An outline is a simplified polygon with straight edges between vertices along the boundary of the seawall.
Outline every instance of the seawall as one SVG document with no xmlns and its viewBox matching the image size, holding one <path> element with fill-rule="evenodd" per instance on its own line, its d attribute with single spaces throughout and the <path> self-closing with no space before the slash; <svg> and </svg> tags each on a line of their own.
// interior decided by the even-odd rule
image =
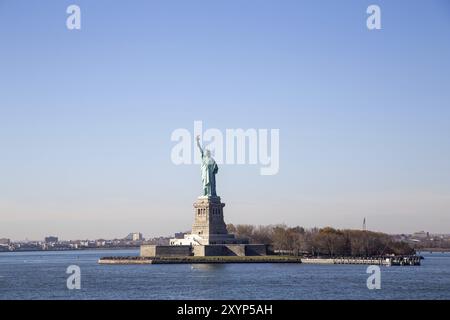
<svg viewBox="0 0 450 320">
<path fill-rule="evenodd" d="M 228 263 L 301 263 L 301 257 L 285 256 L 208 256 L 204 257 L 198 256 L 190 256 L 182 257 L 168 256 L 166 257 L 106 257 L 99 259 L 98 263 L 101 264 L 174 264 L 212 264 L 219 263 L 217 264 Z"/>
</svg>

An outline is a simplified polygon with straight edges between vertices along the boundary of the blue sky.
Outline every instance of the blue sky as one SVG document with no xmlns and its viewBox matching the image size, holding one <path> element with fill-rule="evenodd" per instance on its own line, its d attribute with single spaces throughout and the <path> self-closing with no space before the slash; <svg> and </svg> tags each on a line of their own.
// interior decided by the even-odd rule
<svg viewBox="0 0 450 320">
<path fill-rule="evenodd" d="M 274 176 L 259 176 L 259 165 L 222 165 L 218 177 L 218 192 L 225 204 L 226 222 L 261 224 L 284 223 L 309 227 L 330 225 L 341 228 L 359 228 L 366 216 L 368 228 L 388 232 L 450 232 L 450 4 L 444 0 L 424 1 L 202 1 L 20 1 L 0 0 L 0 220 L 0 237 L 40 239 L 53 233 L 65 239 L 121 237 L 132 231 L 141 231 L 146 237 L 190 229 L 192 221 L 192 203 L 201 192 L 199 169 L 196 165 L 175 166 L 170 159 L 172 131 L 178 128 L 193 130 L 194 120 L 202 120 L 205 128 L 280 128 L 280 173 Z M 70 32 L 66 27 L 66 8 L 71 4 L 80 5 L 82 17 L 82 30 Z M 368 31 L 366 8 L 371 4 L 379 4 L 382 16 L 382 30 Z"/>
</svg>

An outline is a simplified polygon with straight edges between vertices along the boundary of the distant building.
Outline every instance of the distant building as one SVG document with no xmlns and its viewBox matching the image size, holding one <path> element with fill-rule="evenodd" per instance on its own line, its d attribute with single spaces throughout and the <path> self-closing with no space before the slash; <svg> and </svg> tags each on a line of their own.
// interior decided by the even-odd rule
<svg viewBox="0 0 450 320">
<path fill-rule="evenodd" d="M 58 237 L 52 236 L 47 236 L 49 237 L 45 237 L 45 243 L 57 243 L 58 241 Z"/>
<path fill-rule="evenodd" d="M 97 239 L 95 245 L 98 247 L 102 247 L 106 245 L 106 240 L 102 239 Z"/>
<path fill-rule="evenodd" d="M 152 239 L 151 238 L 148 242 L 151 244 L 160 245 L 169 245 L 170 243 L 170 238 L 164 237 L 156 237 Z"/>
<path fill-rule="evenodd" d="M 184 239 L 184 237 L 186 233 L 182 232 L 177 232 L 179 233 L 175 233 L 174 236 L 175 239 Z"/>
<path fill-rule="evenodd" d="M 124 240 L 131 241 L 141 241 L 143 240 L 143 236 L 142 233 L 130 233 L 126 238 L 125 236 Z"/>
<path fill-rule="evenodd" d="M 413 234 L 412 235 L 413 238 L 420 239 L 425 239 L 430 237 L 429 233 L 424 231 L 419 231 L 421 232 L 416 232 Z"/>
<path fill-rule="evenodd" d="M 171 241 L 168 243 L 172 246 L 179 245 L 187 245 L 192 246 L 197 245 L 201 245 L 201 240 L 202 240 L 200 236 L 196 234 L 186 234 L 182 237 L 184 238 L 176 238 L 168 240 Z"/>
<path fill-rule="evenodd" d="M 89 247 L 89 241 L 87 240 L 82 240 L 80 241 L 79 242 L 79 246 L 82 247 Z"/>
<path fill-rule="evenodd" d="M 1 238 L 0 241 L 0 246 L 9 246 L 11 241 L 10 240 L 10 239 L 5 238 Z"/>
</svg>

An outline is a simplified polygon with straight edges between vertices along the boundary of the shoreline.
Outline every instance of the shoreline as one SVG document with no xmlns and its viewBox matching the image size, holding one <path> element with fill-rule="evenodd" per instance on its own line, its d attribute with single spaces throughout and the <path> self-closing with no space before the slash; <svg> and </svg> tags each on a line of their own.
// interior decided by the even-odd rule
<svg viewBox="0 0 450 320">
<path fill-rule="evenodd" d="M 300 257 L 288 256 L 196 256 L 174 257 L 142 257 L 136 256 L 138 257 L 103 257 L 98 260 L 99 264 L 113 265 L 130 264 L 212 264 L 235 263 L 298 263 L 298 264 L 302 263 Z"/>
<path fill-rule="evenodd" d="M 450 253 L 450 248 L 422 248 L 424 249 L 416 250 L 417 253 Z"/>
<path fill-rule="evenodd" d="M 81 251 L 94 250 L 98 251 L 105 250 L 105 251 L 112 250 L 110 251 L 119 250 L 139 250 L 140 246 L 135 246 L 137 247 L 124 247 L 104 248 L 89 248 L 69 249 L 65 249 L 45 250 L 32 250 L 34 249 L 26 250 L 20 250 L 4 251 L 0 251 L 0 254 L 5 253 L 10 253 L 31 252 L 60 252 L 77 251 Z"/>
<path fill-rule="evenodd" d="M 417 255 L 405 256 L 379 257 L 352 257 L 318 258 L 303 258 L 299 256 L 287 256 L 268 255 L 264 256 L 168 256 L 146 257 L 137 256 L 127 257 L 103 257 L 98 260 L 98 264 L 107 265 L 153 264 L 214 264 L 237 263 L 286 263 L 334 265 L 350 264 L 355 265 L 369 265 L 392 266 L 420 266 L 422 257 Z"/>
</svg>

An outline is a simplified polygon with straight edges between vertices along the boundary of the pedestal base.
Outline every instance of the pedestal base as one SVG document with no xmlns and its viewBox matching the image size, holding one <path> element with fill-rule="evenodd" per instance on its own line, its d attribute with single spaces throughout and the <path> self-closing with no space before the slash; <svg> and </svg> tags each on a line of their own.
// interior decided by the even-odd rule
<svg viewBox="0 0 450 320">
<path fill-rule="evenodd" d="M 267 245 L 261 244 L 224 244 L 220 245 L 198 245 L 194 246 L 176 245 L 169 246 L 151 245 L 142 245 L 140 249 L 140 257 L 170 257 L 177 256 L 175 257 L 196 256 L 263 256 L 267 255 Z"/>
<path fill-rule="evenodd" d="M 234 235 L 228 233 L 224 220 L 223 209 L 226 203 L 222 203 L 220 197 L 202 196 L 201 195 L 193 205 L 194 209 L 194 223 L 192 229 L 191 235 L 187 237 L 193 238 L 196 237 L 196 242 L 201 245 L 226 244 L 239 244 L 248 243 L 242 239 L 236 239 Z"/>
<path fill-rule="evenodd" d="M 262 244 L 227 244 L 223 245 L 211 245 L 197 246 L 193 247 L 193 255 L 196 256 L 256 256 L 267 255 L 267 246 Z"/>
<path fill-rule="evenodd" d="M 198 256 L 215 256 L 238 255 L 242 256 L 249 255 L 265 255 L 267 251 L 266 245 L 249 245 L 247 239 L 238 239 L 232 234 L 228 233 L 224 220 L 223 209 L 225 204 L 221 202 L 220 197 L 200 196 L 193 205 L 194 209 L 194 222 L 191 233 L 185 235 L 183 239 L 170 239 L 170 245 L 175 247 L 180 246 L 188 246 L 192 247 L 192 254 Z"/>
</svg>

